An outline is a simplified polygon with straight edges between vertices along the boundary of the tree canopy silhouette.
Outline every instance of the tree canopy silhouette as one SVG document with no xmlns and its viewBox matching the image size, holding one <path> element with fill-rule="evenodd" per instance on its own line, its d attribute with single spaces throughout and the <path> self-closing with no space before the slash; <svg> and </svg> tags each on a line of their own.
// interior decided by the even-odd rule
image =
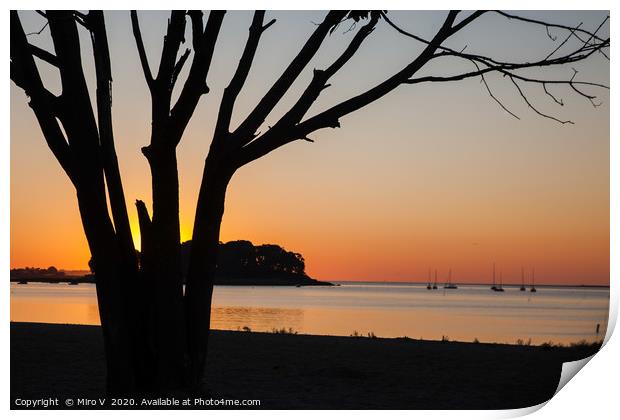
<svg viewBox="0 0 620 420">
<path fill-rule="evenodd" d="M 247 240 L 238 240 L 219 244 L 216 268 L 215 284 L 245 284 L 290 285 L 331 284 L 324 282 L 318 282 L 310 278 L 305 271 L 305 260 L 301 254 L 285 250 L 281 246 L 273 244 L 265 244 L 256 246 Z M 191 241 L 185 241 L 181 246 L 182 271 L 184 277 L 187 275 L 191 253 Z"/>
<path fill-rule="evenodd" d="M 276 21 L 265 22 L 265 11 L 254 11 L 243 53 L 220 100 L 217 120 L 206 159 L 196 208 L 185 290 L 183 286 L 179 218 L 179 187 L 176 150 L 201 98 L 210 94 L 207 82 L 217 41 L 227 13 L 213 10 L 207 16 L 201 11 L 171 11 L 157 68 L 151 68 L 141 34 L 138 13 L 131 11 L 131 24 L 142 71 L 151 96 L 152 121 L 150 143 L 142 148 L 152 176 L 152 207 L 150 213 L 143 201 L 136 200 L 142 242 L 140 262 L 136 256 L 115 148 L 113 131 L 111 63 L 103 11 L 36 11 L 46 19 L 55 51 L 47 51 L 30 43 L 16 11 L 10 14 L 10 78 L 25 92 L 48 146 L 75 188 L 82 224 L 92 257 L 107 364 L 107 388 L 110 395 L 167 394 L 174 392 L 201 393 L 205 371 L 212 296 L 221 223 L 228 183 L 239 168 L 287 144 L 298 140 L 309 141 L 323 129 L 341 127 L 343 117 L 375 102 L 399 87 L 427 83 L 452 82 L 479 77 L 491 98 L 514 117 L 519 117 L 498 100 L 484 76 L 493 73 L 501 74 L 515 89 L 515 93 L 537 114 L 563 124 L 571 122 L 540 111 L 524 86 L 536 85 L 559 106 L 564 104 L 550 88 L 561 85 L 597 105 L 592 89 L 607 87 L 592 81 L 578 80 L 576 71 L 563 78 L 545 76 L 544 69 L 563 67 L 598 54 L 606 57 L 611 40 L 598 34 L 608 19 L 593 31 L 498 11 L 448 11 L 429 39 L 405 30 L 382 11 L 328 11 L 274 83 L 236 127 L 231 127 L 231 118 L 255 58 L 261 37 Z M 408 59 L 405 65 L 377 84 L 314 115 L 308 115 L 311 106 L 330 85 L 332 77 L 342 71 L 379 24 L 387 25 L 402 35 L 423 46 L 420 53 L 401 52 Z M 543 38 L 552 32 L 565 34 L 555 38 L 557 47 L 541 58 L 513 59 L 487 56 L 447 47 L 445 43 L 468 26 L 477 24 L 483 15 L 539 29 Z M 269 129 L 258 131 L 336 28 L 345 23 L 354 34 L 349 43 L 327 67 L 313 70 L 311 81 L 284 114 Z M 84 73 L 78 29 L 90 33 L 96 81 L 95 111 Z M 63 93 L 55 95 L 44 85 L 35 60 L 43 60 L 59 72 Z M 448 58 L 471 64 L 471 70 L 457 74 L 435 70 L 429 75 L 420 75 L 421 68 Z M 270 265 L 279 249 L 263 248 L 260 263 Z M 179 77 L 184 66 L 189 68 L 183 83 Z M 185 39 L 186 25 L 191 26 L 191 39 Z M 180 84 L 178 98 L 173 102 L 173 90 Z"/>
</svg>

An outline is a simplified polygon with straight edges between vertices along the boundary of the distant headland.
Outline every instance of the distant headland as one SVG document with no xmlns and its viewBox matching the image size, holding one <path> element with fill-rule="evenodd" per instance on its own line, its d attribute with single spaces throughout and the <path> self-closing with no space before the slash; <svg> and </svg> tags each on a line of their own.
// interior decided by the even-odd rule
<svg viewBox="0 0 620 420">
<path fill-rule="evenodd" d="M 220 243 L 217 266 L 216 285 L 226 285 L 289 286 L 334 286 L 329 282 L 319 281 L 312 278 L 305 273 L 305 260 L 301 254 L 285 250 L 281 246 L 273 244 L 254 245 L 251 241 L 241 240 L 224 243 Z M 29 282 L 64 283 L 74 284 L 95 282 L 95 274 L 77 275 L 62 271 L 52 266 L 48 268 L 38 268 L 30 267 L 10 269 L 10 282 L 25 283 Z M 181 244 L 181 262 L 184 275 L 187 271 L 191 245 L 191 240 Z"/>
</svg>

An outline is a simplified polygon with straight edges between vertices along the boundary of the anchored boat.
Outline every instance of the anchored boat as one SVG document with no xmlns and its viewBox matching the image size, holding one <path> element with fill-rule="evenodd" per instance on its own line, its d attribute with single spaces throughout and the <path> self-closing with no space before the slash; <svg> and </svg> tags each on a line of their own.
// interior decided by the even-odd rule
<svg viewBox="0 0 620 420">
<path fill-rule="evenodd" d="M 456 284 L 452 283 L 451 278 L 451 268 L 449 271 L 448 277 L 448 281 L 445 283 L 444 288 L 445 289 L 456 289 L 458 288 Z"/>
</svg>

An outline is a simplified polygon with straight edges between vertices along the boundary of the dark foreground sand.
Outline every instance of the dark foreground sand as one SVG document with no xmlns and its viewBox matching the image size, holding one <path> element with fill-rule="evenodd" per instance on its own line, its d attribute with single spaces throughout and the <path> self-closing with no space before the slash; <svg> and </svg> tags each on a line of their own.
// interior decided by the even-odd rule
<svg viewBox="0 0 620 420">
<path fill-rule="evenodd" d="M 209 365 L 209 386 L 214 398 L 247 399 L 261 399 L 261 409 L 497 409 L 525 407 L 541 403 L 551 398 L 557 386 L 563 362 L 580 359 L 591 355 L 597 348 L 554 348 L 395 339 L 383 339 L 214 331 L 211 342 Z M 11 404 L 14 409 L 15 398 L 80 397 L 104 397 L 104 362 L 100 327 L 67 325 L 11 323 Z"/>
</svg>

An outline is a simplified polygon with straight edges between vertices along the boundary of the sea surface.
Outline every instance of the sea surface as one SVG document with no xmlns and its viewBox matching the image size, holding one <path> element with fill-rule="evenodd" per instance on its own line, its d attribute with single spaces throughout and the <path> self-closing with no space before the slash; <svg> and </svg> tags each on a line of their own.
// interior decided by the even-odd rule
<svg viewBox="0 0 620 420">
<path fill-rule="evenodd" d="M 609 307 L 609 289 L 581 287 L 537 287 L 537 293 L 521 292 L 517 286 L 507 286 L 504 293 L 492 292 L 487 285 L 459 285 L 458 289 L 427 290 L 425 284 L 344 282 L 335 287 L 215 286 L 211 325 L 213 329 L 232 330 L 272 331 L 284 329 L 302 334 L 347 336 L 373 334 L 379 337 L 409 337 L 414 339 L 472 341 L 504 343 L 530 342 L 537 345 L 546 342 L 569 344 L 583 340 L 592 341 L 603 340 L 606 331 Z M 99 325 L 99 317 L 94 284 L 77 285 L 32 283 L 23 285 L 11 283 L 10 321 Z"/>
</svg>

